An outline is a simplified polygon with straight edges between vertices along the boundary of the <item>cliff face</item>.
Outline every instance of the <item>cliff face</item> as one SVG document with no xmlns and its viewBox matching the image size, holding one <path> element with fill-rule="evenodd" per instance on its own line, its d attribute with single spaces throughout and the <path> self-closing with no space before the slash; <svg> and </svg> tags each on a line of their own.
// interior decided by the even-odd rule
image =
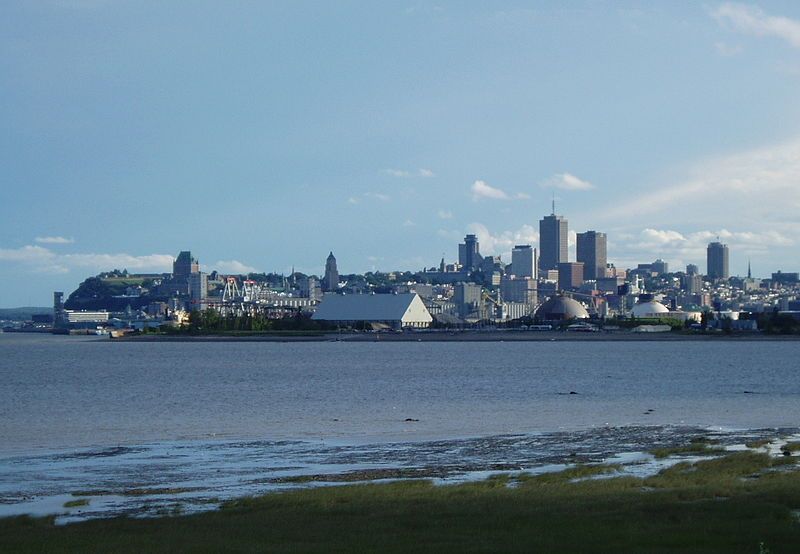
<svg viewBox="0 0 800 554">
<path fill-rule="evenodd" d="M 90 277 L 83 281 L 76 290 L 71 293 L 65 303 L 65 308 L 71 310 L 97 310 L 120 311 L 124 310 L 129 306 L 133 309 L 145 306 L 151 302 L 163 300 L 162 297 L 146 293 L 138 297 L 119 297 L 124 295 L 129 285 L 142 285 L 143 279 L 132 276 L 126 279 L 106 279 L 99 277 Z"/>
</svg>

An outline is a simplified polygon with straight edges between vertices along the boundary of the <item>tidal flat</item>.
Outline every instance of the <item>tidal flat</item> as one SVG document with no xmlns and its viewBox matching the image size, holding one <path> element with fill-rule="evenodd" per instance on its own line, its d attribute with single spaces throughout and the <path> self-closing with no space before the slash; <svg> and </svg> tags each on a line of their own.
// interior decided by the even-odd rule
<svg viewBox="0 0 800 554">
<path fill-rule="evenodd" d="M 150 518 L 118 517 L 57 526 L 53 517 L 35 518 L 23 516 L 0 520 L 0 550 L 6 552 L 549 552 L 795 552 L 800 536 L 800 457 L 764 447 L 679 461 L 648 477 L 624 474 L 616 464 L 577 464 L 562 471 L 540 474 L 496 474 L 482 481 L 437 486 L 432 480 L 408 480 L 295 490 L 227 501 L 217 511 Z"/>
</svg>

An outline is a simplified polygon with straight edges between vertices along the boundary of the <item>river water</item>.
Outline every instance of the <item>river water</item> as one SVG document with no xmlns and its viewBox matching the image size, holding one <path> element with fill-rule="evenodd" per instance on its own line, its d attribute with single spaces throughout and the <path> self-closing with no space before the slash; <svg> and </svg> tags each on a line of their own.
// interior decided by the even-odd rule
<svg viewBox="0 0 800 554">
<path fill-rule="evenodd" d="M 182 510 L 204 509 L 230 497 L 295 486 L 297 476 L 345 475 L 354 470 L 406 470 L 447 480 L 499 470 L 536 470 L 576 460 L 597 460 L 684 441 L 688 435 L 712 433 L 730 445 L 754 436 L 795 433 L 800 425 L 800 342 L 635 341 L 467 342 L 158 343 L 116 342 L 101 338 L 0 334 L 0 514 L 65 512 L 64 521 L 117 513 L 157 513 L 177 505 Z M 89 506 L 66 510 L 63 502 L 88 491 Z"/>
</svg>

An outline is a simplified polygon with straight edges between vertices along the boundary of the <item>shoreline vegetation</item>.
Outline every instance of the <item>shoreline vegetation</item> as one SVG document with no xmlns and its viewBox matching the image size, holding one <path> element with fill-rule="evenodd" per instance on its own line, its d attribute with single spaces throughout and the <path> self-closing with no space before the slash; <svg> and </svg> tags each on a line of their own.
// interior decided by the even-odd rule
<svg viewBox="0 0 800 554">
<path fill-rule="evenodd" d="M 673 451 L 653 453 L 658 457 L 673 457 L 677 461 L 651 476 L 639 477 L 623 473 L 619 464 L 577 464 L 555 473 L 499 473 L 481 481 L 437 486 L 431 479 L 390 480 L 278 492 L 224 502 L 219 510 L 182 516 L 178 508 L 157 518 L 109 518 L 56 526 L 54 517 L 34 518 L 26 516 L 0 519 L 0 551 L 9 552 L 407 552 L 720 552 L 774 553 L 794 552 L 800 538 L 800 470 L 796 444 L 759 441 L 737 451 L 722 451 L 711 441 L 698 440 Z"/>
<path fill-rule="evenodd" d="M 466 327 L 437 326 L 426 329 L 391 330 L 385 325 L 375 329 L 372 322 L 359 322 L 341 328 L 332 322 L 316 321 L 304 315 L 274 320 L 261 315 L 223 315 L 211 309 L 191 312 L 188 325 L 182 326 L 164 325 L 158 328 L 117 335 L 113 332 L 110 337 L 144 341 L 343 341 L 369 342 L 412 341 L 416 342 L 435 341 L 483 341 L 500 342 L 505 341 L 606 340 L 627 341 L 654 340 L 708 340 L 731 339 L 739 340 L 800 339 L 800 333 L 793 333 L 794 327 L 788 327 L 777 333 L 771 328 L 761 332 L 736 331 L 731 328 L 713 330 L 709 328 L 693 329 L 681 321 L 670 319 L 615 319 L 591 325 L 579 324 L 571 320 L 552 324 L 549 330 L 535 329 L 537 321 L 530 319 L 509 324 L 493 325 L 489 324 Z M 635 332 L 643 328 L 652 332 Z"/>
</svg>

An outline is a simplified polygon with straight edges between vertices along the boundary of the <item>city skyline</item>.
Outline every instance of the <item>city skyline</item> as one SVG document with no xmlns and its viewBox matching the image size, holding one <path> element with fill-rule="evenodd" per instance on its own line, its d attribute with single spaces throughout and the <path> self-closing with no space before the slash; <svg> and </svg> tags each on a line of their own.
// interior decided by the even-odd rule
<svg viewBox="0 0 800 554">
<path fill-rule="evenodd" d="M 52 290 L 72 290 L 87 276 L 116 268 L 137 271 L 170 271 L 175 253 L 188 247 L 199 254 L 204 270 L 322 273 L 325 252 L 335 251 L 342 273 L 422 269 L 459 258 L 455 245 L 467 234 L 476 234 L 483 255 L 501 255 L 507 264 L 515 244 L 538 244 L 538 220 L 548 212 L 555 192 L 557 211 L 570 221 L 569 260 L 576 260 L 574 231 L 599 230 L 608 236 L 608 260 L 623 268 L 663 257 L 676 270 L 691 262 L 705 268 L 706 246 L 718 237 L 731 248 L 730 274 L 745 275 L 750 260 L 755 275 L 798 270 L 796 210 L 800 201 L 800 108 L 797 104 L 800 7 L 790 2 L 714 3 L 702 6 L 665 4 L 627 9 L 611 3 L 544 4 L 532 9 L 518 1 L 483 7 L 444 2 L 439 7 L 240 5 L 236 10 L 199 2 L 191 8 L 66 0 L 9 6 L 1 27 L 0 116 L 4 122 L 0 191 L 0 277 L 17 285 L 0 293 L 0 306 L 49 305 Z"/>
</svg>

